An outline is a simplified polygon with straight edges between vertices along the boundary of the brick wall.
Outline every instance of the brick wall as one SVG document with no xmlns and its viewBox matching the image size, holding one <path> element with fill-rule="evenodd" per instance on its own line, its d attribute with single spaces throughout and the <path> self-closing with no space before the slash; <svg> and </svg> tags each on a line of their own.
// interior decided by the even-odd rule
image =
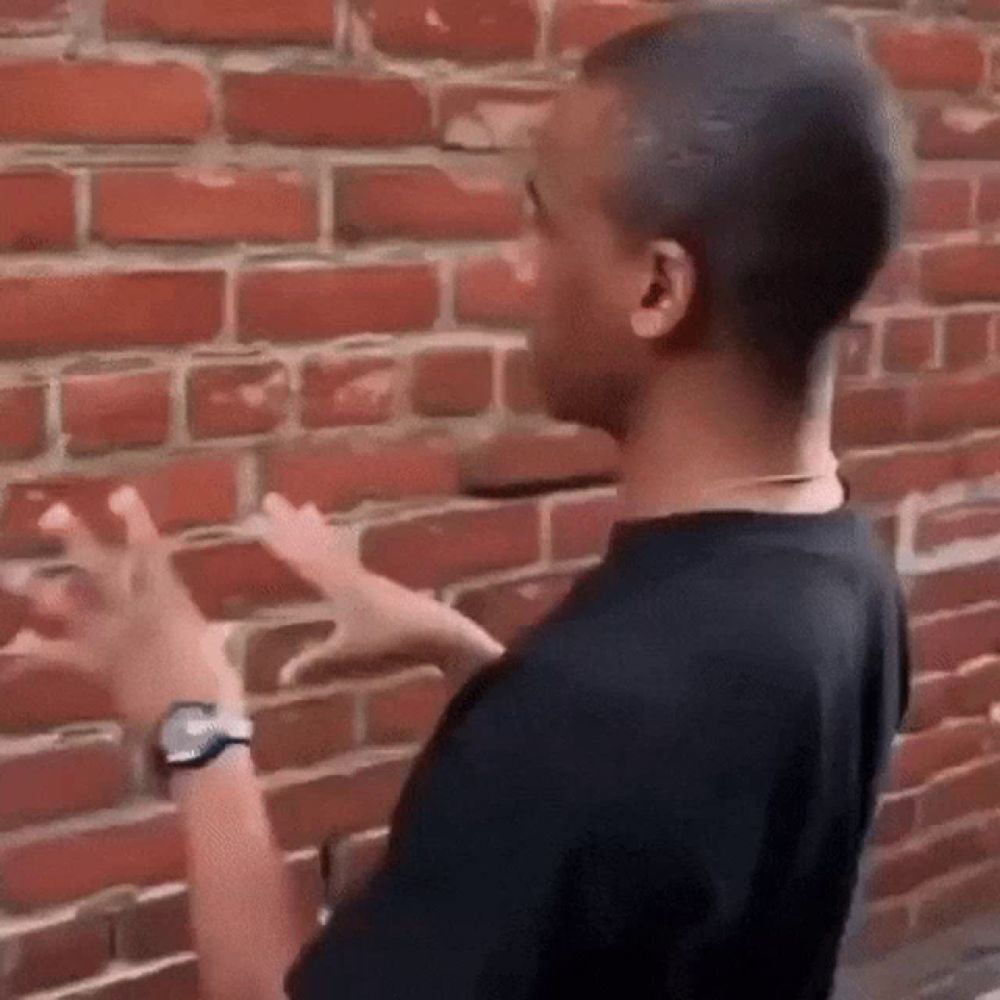
<svg viewBox="0 0 1000 1000">
<path fill-rule="evenodd" d="M 598 559 L 613 512 L 614 452 L 599 434 L 550 424 L 540 412 L 520 332 L 525 296 L 507 250 L 520 225 L 520 197 L 510 181 L 531 122 L 586 44 L 665 9 L 651 0 L 0 0 L 0 459 L 3 463 L 0 547 L 5 558 L 46 560 L 34 521 L 50 502 L 63 497 L 112 530 L 99 508 L 115 482 L 135 482 L 177 545 L 177 565 L 207 613 L 241 622 L 233 651 L 247 679 L 261 738 L 256 752 L 281 840 L 309 898 L 334 897 L 378 855 L 387 813 L 409 763 L 449 693 L 434 666 L 327 663 L 320 647 L 331 627 L 313 596 L 248 538 L 244 522 L 270 487 L 361 524 L 360 550 L 371 567 L 452 601 L 507 640 L 560 597 L 576 573 Z M 874 900 L 858 950 L 877 954 L 1000 901 L 1000 748 L 987 717 L 1000 688 L 1000 256 L 1000 6 L 993 0 L 901 4 L 877 0 L 832 11 L 887 68 L 913 110 L 920 160 L 907 242 L 844 333 L 838 436 L 858 498 L 877 516 L 910 584 L 919 659 L 914 710 L 882 812 L 867 885 Z M 40 664 L 28 679 L 0 665 L 0 993 L 116 1000 L 195 996 L 176 819 L 123 742 L 102 692 L 55 664 Z M 279 688 L 279 668 L 293 656 L 311 663 L 295 689 Z M 3 642 L 24 612 L 15 596 L 0 594 Z"/>
</svg>

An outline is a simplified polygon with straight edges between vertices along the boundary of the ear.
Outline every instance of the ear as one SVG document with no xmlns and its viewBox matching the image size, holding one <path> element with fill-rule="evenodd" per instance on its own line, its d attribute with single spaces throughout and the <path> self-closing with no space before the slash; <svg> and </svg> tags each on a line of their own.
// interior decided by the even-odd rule
<svg viewBox="0 0 1000 1000">
<path fill-rule="evenodd" d="M 650 281 L 640 306 L 631 314 L 631 325 L 636 336 L 644 340 L 653 340 L 670 333 L 681 321 L 690 309 L 695 285 L 695 268 L 693 259 L 686 249 L 674 240 L 656 240 L 649 245 L 648 254 L 650 262 Z"/>
</svg>

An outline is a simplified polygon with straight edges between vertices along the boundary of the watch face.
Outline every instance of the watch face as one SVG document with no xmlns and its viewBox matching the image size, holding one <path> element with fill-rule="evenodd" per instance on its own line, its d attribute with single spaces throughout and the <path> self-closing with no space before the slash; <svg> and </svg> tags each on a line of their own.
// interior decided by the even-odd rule
<svg viewBox="0 0 1000 1000">
<path fill-rule="evenodd" d="M 177 766 L 199 763 L 211 755 L 213 750 L 225 736 L 217 719 L 214 705 L 195 703 L 183 703 L 174 708 L 163 724 L 160 735 L 161 749 L 167 762 Z"/>
</svg>

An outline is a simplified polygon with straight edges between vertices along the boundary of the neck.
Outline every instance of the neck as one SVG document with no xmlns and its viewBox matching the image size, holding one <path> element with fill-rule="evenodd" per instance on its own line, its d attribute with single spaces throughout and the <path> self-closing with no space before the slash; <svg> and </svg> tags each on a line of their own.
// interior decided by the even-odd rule
<svg viewBox="0 0 1000 1000">
<path fill-rule="evenodd" d="M 625 518 L 639 518 L 723 508 L 734 508 L 796 513 L 818 513 L 839 507 L 844 499 L 831 446 L 832 379 L 826 378 L 822 389 L 807 407 L 779 406 L 765 390 L 748 385 L 746 362 L 739 358 L 714 355 L 675 359 L 646 390 L 635 409 L 623 443 L 620 500 Z M 800 482 L 761 481 L 795 474 L 810 478 Z"/>
</svg>

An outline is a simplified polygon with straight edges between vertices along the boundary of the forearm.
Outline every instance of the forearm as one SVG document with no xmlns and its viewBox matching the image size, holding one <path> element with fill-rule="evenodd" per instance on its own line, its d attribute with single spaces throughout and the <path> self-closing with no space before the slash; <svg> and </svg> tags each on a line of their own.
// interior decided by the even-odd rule
<svg viewBox="0 0 1000 1000">
<path fill-rule="evenodd" d="M 261 789 L 248 750 L 233 746 L 204 768 L 175 774 L 171 779 L 171 793 L 180 811 L 187 853 L 193 935 L 200 959 L 202 1000 L 280 1000 L 284 997 L 283 978 L 312 929 L 308 917 L 298 907 L 279 845 L 275 844 Z"/>
</svg>

